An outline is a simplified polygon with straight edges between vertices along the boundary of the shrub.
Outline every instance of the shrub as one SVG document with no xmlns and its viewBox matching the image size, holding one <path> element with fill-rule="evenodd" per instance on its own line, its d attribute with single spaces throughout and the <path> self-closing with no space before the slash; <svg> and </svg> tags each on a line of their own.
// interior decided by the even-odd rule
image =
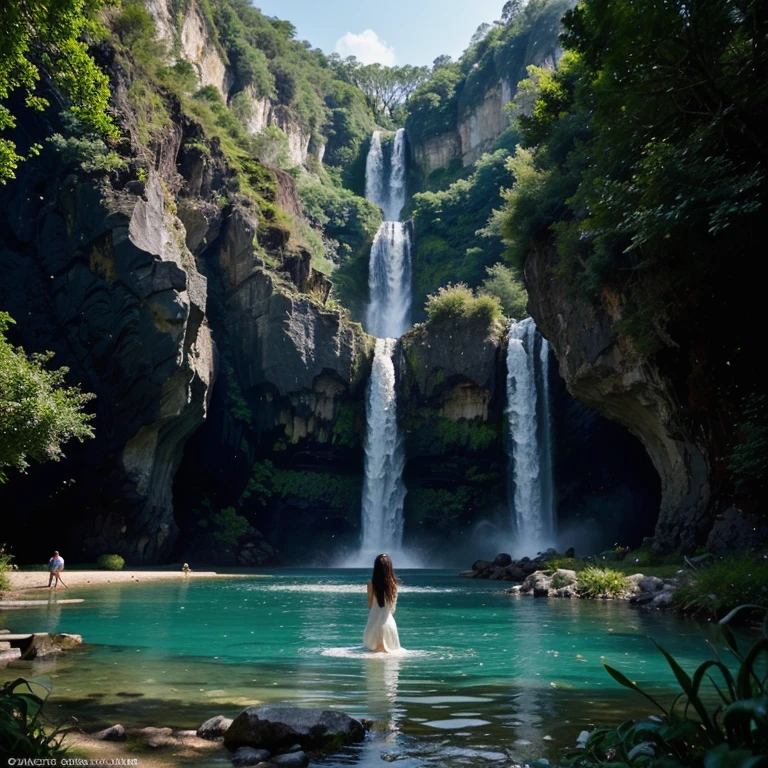
<svg viewBox="0 0 768 768">
<path fill-rule="evenodd" d="M 48 735 L 41 724 L 44 704 L 51 692 L 51 684 L 49 678 L 39 678 L 33 681 L 19 678 L 0 687 L 0 755 L 22 758 L 52 758 L 63 755 L 65 751 L 61 746 L 61 739 L 58 734 L 58 728 Z M 32 685 L 46 693 L 42 696 L 34 692 Z"/>
<path fill-rule="evenodd" d="M 483 294 L 478 295 L 464 283 L 446 285 L 427 298 L 425 309 L 429 322 L 438 322 L 450 319 L 482 322 L 489 326 L 496 321 L 500 321 L 504 318 L 500 301 L 497 297 Z"/>
<path fill-rule="evenodd" d="M 10 589 L 10 583 L 6 575 L 11 569 L 11 563 L 13 556 L 7 552 L 4 545 L 0 545 L 0 592 Z"/>
<path fill-rule="evenodd" d="M 578 575 L 578 588 L 580 592 L 588 597 L 597 597 L 605 594 L 617 596 L 623 593 L 628 587 L 628 580 L 624 574 L 616 570 L 599 568 L 590 566 L 581 571 Z"/>
<path fill-rule="evenodd" d="M 213 538 L 216 543 L 222 547 L 235 547 L 240 539 L 245 535 L 249 527 L 247 519 L 237 513 L 234 507 L 228 507 L 223 509 L 213 517 L 214 524 L 217 529 L 213 534 Z"/>
<path fill-rule="evenodd" d="M 768 604 L 768 554 L 760 555 L 753 553 L 735 557 L 726 558 L 712 565 L 693 572 L 673 594 L 673 606 L 686 613 L 701 614 L 708 614 L 719 617 L 741 604 L 748 603 Z"/>
<path fill-rule="evenodd" d="M 118 571 L 123 569 L 125 562 L 123 558 L 116 554 L 103 554 L 97 558 L 97 566 L 102 569 L 107 570 Z"/>
</svg>

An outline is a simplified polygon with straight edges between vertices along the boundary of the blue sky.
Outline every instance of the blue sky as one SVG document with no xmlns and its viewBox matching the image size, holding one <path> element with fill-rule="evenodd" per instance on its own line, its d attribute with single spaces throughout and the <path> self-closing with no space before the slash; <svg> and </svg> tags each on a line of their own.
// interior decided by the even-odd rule
<svg viewBox="0 0 768 768">
<path fill-rule="evenodd" d="M 479 25 L 499 18 L 504 0 L 263 0 L 262 0 L 252 0 L 265 14 L 290 21 L 297 29 L 297 39 L 306 40 L 330 54 L 335 50 L 345 55 L 355 53 L 365 64 L 377 59 L 386 64 L 430 64 L 438 55 L 447 54 L 456 59 L 466 47 L 471 36 Z"/>
</svg>

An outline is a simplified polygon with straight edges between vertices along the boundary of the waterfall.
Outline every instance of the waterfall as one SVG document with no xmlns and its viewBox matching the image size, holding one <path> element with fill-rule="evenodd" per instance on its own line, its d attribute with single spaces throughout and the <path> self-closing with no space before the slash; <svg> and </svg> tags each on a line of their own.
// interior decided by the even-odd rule
<svg viewBox="0 0 768 768">
<path fill-rule="evenodd" d="M 382 552 L 396 553 L 401 547 L 403 528 L 403 504 L 405 496 L 405 488 L 402 482 L 404 455 L 397 425 L 397 411 L 393 355 L 396 343 L 395 339 L 378 338 L 376 342 L 373 366 L 367 389 L 367 425 L 365 445 L 365 475 L 363 489 L 362 537 L 360 557 L 363 565 L 370 565 L 376 555 Z"/>
<path fill-rule="evenodd" d="M 508 444 L 513 518 L 515 537 L 513 549 L 517 556 L 532 556 L 554 545 L 555 532 L 554 495 L 552 472 L 551 426 L 548 377 L 549 369 L 549 344 L 538 332 L 532 319 L 528 318 L 520 322 L 513 322 L 509 330 L 507 362 L 507 412 L 509 436 Z"/>
<path fill-rule="evenodd" d="M 385 221 L 378 230 L 373 243 L 369 263 L 369 288 L 370 300 L 366 312 L 366 330 L 374 336 L 382 338 L 398 338 L 410 328 L 411 294 L 411 240 L 409 224 L 395 221 Z"/>
<path fill-rule="evenodd" d="M 411 228 L 409 223 L 399 221 L 406 194 L 407 148 L 405 130 L 398 129 L 389 147 L 383 147 L 379 130 L 374 132 L 366 163 L 366 198 L 383 209 L 384 218 L 372 245 L 369 263 L 369 302 L 365 315 L 366 331 L 377 337 L 373 366 L 367 390 L 366 408 L 365 473 L 362 504 L 362 539 L 357 564 L 368 566 L 380 552 L 400 553 L 403 531 L 403 507 L 406 491 L 402 478 L 404 455 L 397 423 L 396 381 L 393 356 L 398 338 L 411 327 Z"/>
</svg>

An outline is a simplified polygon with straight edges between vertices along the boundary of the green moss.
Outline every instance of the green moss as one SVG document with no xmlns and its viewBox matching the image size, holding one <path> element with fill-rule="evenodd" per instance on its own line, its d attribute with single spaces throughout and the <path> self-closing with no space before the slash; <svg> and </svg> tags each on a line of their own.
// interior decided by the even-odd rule
<svg viewBox="0 0 768 768">
<path fill-rule="evenodd" d="M 358 428 L 358 414 L 354 405 L 344 401 L 340 406 L 338 412 L 333 428 L 332 444 L 344 447 L 354 448 L 360 446 L 360 431 Z"/>
<path fill-rule="evenodd" d="M 362 490 L 362 478 L 358 475 L 347 475 L 283 469 L 274 469 L 274 492 L 284 498 L 293 498 L 315 504 L 321 504 L 340 510 L 351 511 L 359 507 Z"/>
</svg>

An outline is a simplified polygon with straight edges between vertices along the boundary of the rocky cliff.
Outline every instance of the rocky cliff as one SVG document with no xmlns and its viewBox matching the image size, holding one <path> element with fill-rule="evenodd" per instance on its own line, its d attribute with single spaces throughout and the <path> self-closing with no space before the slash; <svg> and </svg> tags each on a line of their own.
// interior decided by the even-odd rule
<svg viewBox="0 0 768 768">
<path fill-rule="evenodd" d="M 710 453 L 710 437 L 699 428 L 693 428 L 680 401 L 676 383 L 656 365 L 642 361 L 629 340 L 617 332 L 617 321 L 621 319 L 618 298 L 605 294 L 599 306 L 588 304 L 573 295 L 566 284 L 552 275 L 553 253 L 541 251 L 531 255 L 526 264 L 526 282 L 529 292 L 529 309 L 541 331 L 552 343 L 568 390 L 573 396 L 599 413 L 627 427 L 643 444 L 660 478 L 661 484 L 661 506 L 654 536 L 656 548 L 664 551 L 679 548 L 690 550 L 705 543 L 713 521 L 711 490 L 712 459 Z"/>
<path fill-rule="evenodd" d="M 171 94 L 153 96 L 166 112 L 164 130 L 149 134 L 135 108 L 136 74 L 106 47 L 100 54 L 112 80 L 117 115 L 124 139 L 111 171 L 93 169 L 77 140 L 44 143 L 42 157 L 25 164 L 14 183 L 0 189 L 0 305 L 19 322 L 14 340 L 30 352 L 53 349 L 56 364 L 69 366 L 71 380 L 94 394 L 96 440 L 66 448 L 66 459 L 57 465 L 35 466 L 0 490 L 0 504 L 19 559 L 34 559 L 52 546 L 68 552 L 69 561 L 86 561 L 104 552 L 119 552 L 131 563 L 157 563 L 195 543 L 199 560 L 226 562 L 242 549 L 253 564 L 275 555 L 256 526 L 272 524 L 262 505 L 221 512 L 242 497 L 255 463 L 271 459 L 328 473 L 326 458 L 337 449 L 340 465 L 353 446 L 359 452 L 358 421 L 372 348 L 369 337 L 340 310 L 326 307 L 331 283 L 310 265 L 311 256 L 298 232 L 304 221 L 292 176 L 250 159 L 247 178 L 259 191 L 242 191 L 241 168 Z M 194 28 L 197 42 L 180 50 L 199 64 L 199 79 L 226 91 L 226 76 L 213 83 L 215 47 L 205 40 L 205 26 L 193 3 L 181 29 Z M 65 129 L 48 114 L 26 119 L 19 129 L 27 138 Z M 21 536 L 21 525 L 31 514 L 45 531 L 45 541 Z M 211 457 L 212 484 L 194 461 L 205 453 Z M 191 536 L 185 525 L 209 525 L 206 538 Z M 283 475 L 278 497 L 288 496 L 289 483 Z M 200 518 L 201 489 L 211 490 Z M 227 503 L 213 505 L 221 488 Z"/>
</svg>

